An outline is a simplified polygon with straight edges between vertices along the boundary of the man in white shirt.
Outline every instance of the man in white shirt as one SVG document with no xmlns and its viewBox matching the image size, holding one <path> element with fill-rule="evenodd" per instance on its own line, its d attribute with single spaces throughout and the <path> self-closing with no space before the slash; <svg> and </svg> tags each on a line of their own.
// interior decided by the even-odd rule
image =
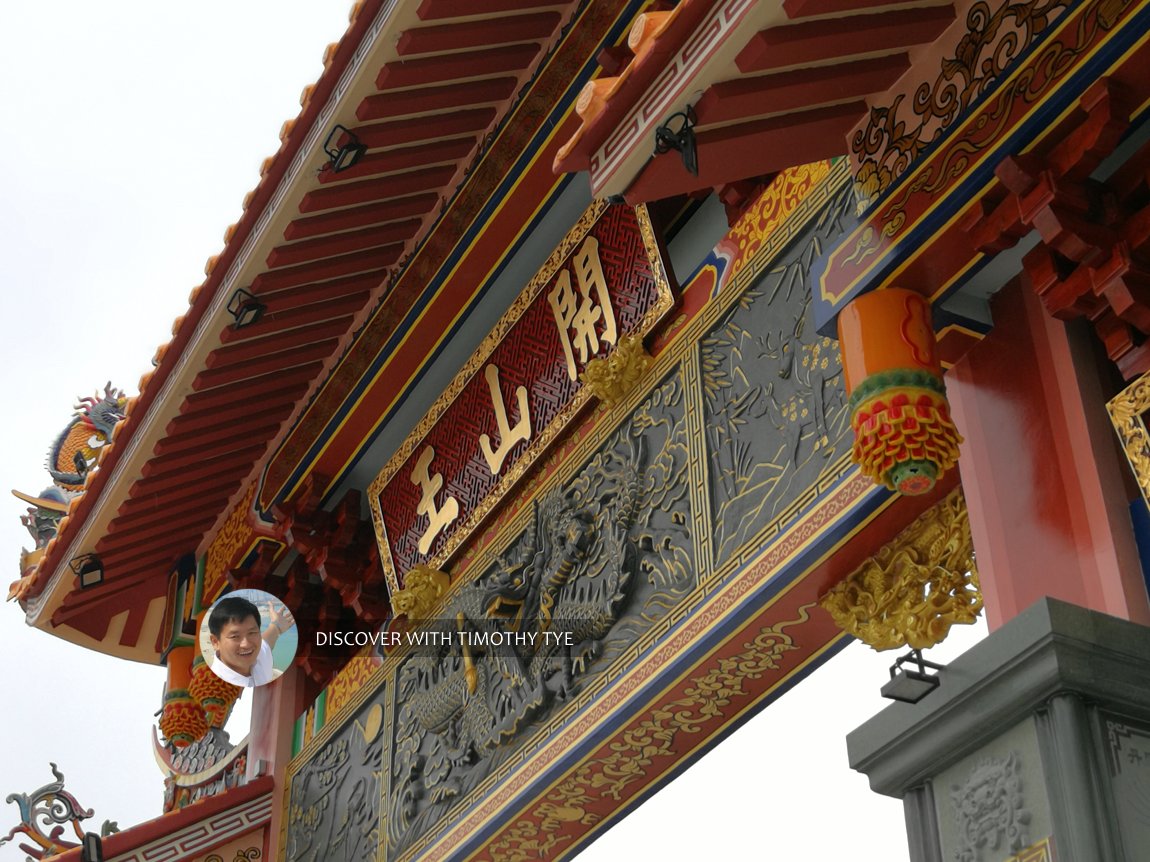
<svg viewBox="0 0 1150 862">
<path fill-rule="evenodd" d="M 237 686 L 250 687 L 262 685 L 274 679 L 272 648 L 280 635 L 294 624 L 285 612 L 280 614 L 273 601 L 269 606 L 269 626 L 261 634 L 261 618 L 257 606 L 243 597 L 233 596 L 219 600 L 209 616 L 210 643 L 217 656 L 210 669 L 224 680 Z"/>
</svg>

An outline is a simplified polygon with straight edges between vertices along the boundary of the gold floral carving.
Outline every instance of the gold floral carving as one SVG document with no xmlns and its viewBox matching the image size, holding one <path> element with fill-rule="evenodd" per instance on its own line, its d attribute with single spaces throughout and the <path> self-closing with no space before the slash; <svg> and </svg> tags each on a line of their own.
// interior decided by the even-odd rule
<svg viewBox="0 0 1150 862">
<path fill-rule="evenodd" d="M 908 645 L 915 649 L 928 649 L 944 640 L 953 624 L 973 624 L 984 604 L 979 588 L 966 504 L 960 488 L 955 490 L 948 497 L 921 515 L 889 543 L 820 600 L 840 628 L 880 651 Z"/>
<path fill-rule="evenodd" d="M 602 755 L 588 760 L 566 776 L 530 812 L 507 829 L 476 858 L 508 862 L 524 862 L 556 855 L 575 838 L 565 827 L 569 824 L 594 825 L 601 817 L 589 810 L 598 800 L 609 799 L 622 804 L 631 794 L 629 786 L 643 781 L 657 759 L 679 760 L 692 745 L 684 738 L 701 734 L 726 713 L 735 701 L 750 694 L 745 683 L 780 669 L 783 653 L 798 648 L 786 629 L 806 623 L 813 604 L 801 606 L 798 619 L 763 626 L 753 639 L 743 643 L 740 653 L 718 658 L 715 663 L 665 700 L 656 702 L 643 719 L 624 730 Z"/>
<path fill-rule="evenodd" d="M 406 574 L 404 588 L 395 592 L 391 597 L 391 605 L 396 616 L 405 616 L 409 619 L 420 619 L 429 617 L 431 612 L 450 586 L 450 577 L 445 573 L 424 564 L 418 564 Z"/>
<path fill-rule="evenodd" d="M 602 404 L 609 407 L 620 401 L 643 377 L 651 366 L 652 358 L 644 349 L 642 336 L 630 335 L 621 338 L 615 350 L 608 356 L 588 362 L 580 380 Z"/>
<path fill-rule="evenodd" d="M 1145 413 L 1150 407 L 1150 374 L 1144 374 L 1108 403 L 1107 408 L 1125 454 L 1144 498 L 1150 503 L 1150 438 L 1145 419 Z"/>
</svg>

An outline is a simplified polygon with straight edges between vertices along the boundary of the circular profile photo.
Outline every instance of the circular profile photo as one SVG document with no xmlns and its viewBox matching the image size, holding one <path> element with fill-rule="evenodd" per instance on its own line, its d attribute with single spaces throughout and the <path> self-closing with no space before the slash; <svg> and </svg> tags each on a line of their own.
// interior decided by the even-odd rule
<svg viewBox="0 0 1150 862">
<path fill-rule="evenodd" d="M 201 651 L 208 666 L 220 678 L 232 684 L 245 687 L 260 686 L 273 681 L 289 667 L 295 655 L 298 643 L 298 633 L 292 616 L 282 601 L 270 593 L 253 589 L 240 589 L 227 594 L 214 603 L 202 622 L 199 634 Z"/>
</svg>

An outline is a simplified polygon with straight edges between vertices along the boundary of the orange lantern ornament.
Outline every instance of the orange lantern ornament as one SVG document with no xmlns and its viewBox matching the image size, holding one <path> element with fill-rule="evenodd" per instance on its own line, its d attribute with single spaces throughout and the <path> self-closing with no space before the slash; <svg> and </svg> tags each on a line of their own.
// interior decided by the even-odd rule
<svg viewBox="0 0 1150 862">
<path fill-rule="evenodd" d="M 919 294 L 905 289 L 892 288 L 874 291 L 856 298 L 841 311 L 838 321 L 839 340 L 855 440 L 851 456 L 865 474 L 881 485 L 908 495 L 924 494 L 933 489 L 939 477 L 956 464 L 962 439 L 951 418 L 936 347 L 929 303 Z"/>
</svg>

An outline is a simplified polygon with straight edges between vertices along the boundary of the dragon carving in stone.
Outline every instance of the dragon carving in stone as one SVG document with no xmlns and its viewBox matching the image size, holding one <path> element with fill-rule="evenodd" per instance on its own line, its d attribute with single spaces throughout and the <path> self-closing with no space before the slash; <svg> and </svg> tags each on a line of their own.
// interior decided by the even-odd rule
<svg viewBox="0 0 1150 862">
<path fill-rule="evenodd" d="M 405 829 L 422 808 L 461 795 L 469 769 L 557 702 L 570 697 L 628 602 L 640 555 L 629 533 L 638 516 L 642 492 L 640 471 L 629 465 L 619 471 L 610 493 L 592 501 L 576 499 L 579 495 L 557 490 L 536 503 L 530 524 L 520 540 L 479 580 L 463 588 L 445 610 L 434 647 L 418 647 L 399 672 L 400 731 L 395 761 L 396 777 L 401 785 L 398 828 Z"/>
</svg>

